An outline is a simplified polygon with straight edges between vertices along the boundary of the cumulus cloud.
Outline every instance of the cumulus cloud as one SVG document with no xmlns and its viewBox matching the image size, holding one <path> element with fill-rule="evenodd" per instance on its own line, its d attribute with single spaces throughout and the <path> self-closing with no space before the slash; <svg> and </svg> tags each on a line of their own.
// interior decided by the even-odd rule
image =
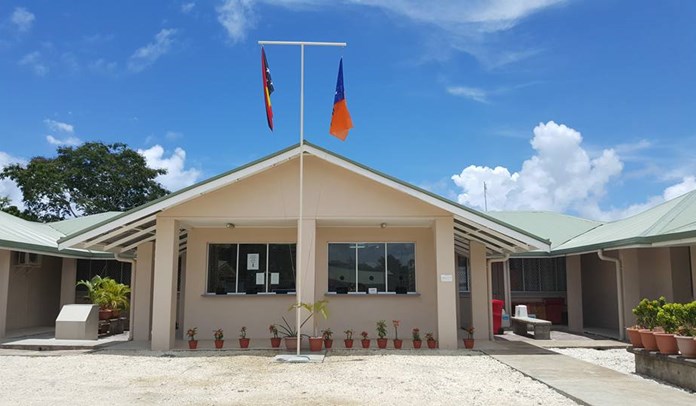
<svg viewBox="0 0 696 406">
<path fill-rule="evenodd" d="M 488 103 L 488 97 L 487 92 L 482 89 L 469 87 L 459 86 L 453 86 L 446 89 L 448 93 L 452 95 L 471 99 L 472 100 L 483 103 Z"/>
<path fill-rule="evenodd" d="M 20 7 L 17 7 L 12 14 L 11 19 L 12 24 L 16 27 L 18 31 L 22 32 L 26 32 L 30 30 L 35 20 L 35 15 L 24 8 Z"/>
<path fill-rule="evenodd" d="M 132 72 L 139 72 L 147 68 L 156 62 L 161 57 L 165 55 L 171 50 L 177 30 L 173 29 L 163 29 L 155 35 L 154 41 L 136 50 L 131 56 L 128 62 L 128 69 Z"/>
<path fill-rule="evenodd" d="M 49 71 L 48 67 L 42 60 L 40 52 L 34 51 L 22 57 L 18 63 L 21 66 L 26 66 L 30 68 L 37 76 L 45 76 Z"/>
<path fill-rule="evenodd" d="M 180 9 L 183 14 L 187 14 L 191 12 L 195 6 L 197 4 L 194 2 L 191 2 L 187 3 L 183 3 L 180 8 Z"/>
<path fill-rule="evenodd" d="M 229 39 L 231 43 L 235 43 L 245 39 L 247 31 L 255 26 L 255 16 L 253 10 L 254 0 L 226 0 L 216 7 L 218 22 L 223 26 L 227 33 Z"/>
<path fill-rule="evenodd" d="M 44 122 L 49 129 L 53 131 L 63 132 L 68 133 L 74 133 L 74 126 L 70 124 L 49 119 L 45 119 Z"/>
<path fill-rule="evenodd" d="M 9 197 L 12 205 L 17 206 L 21 211 L 25 208 L 22 202 L 22 193 L 21 191 L 15 182 L 9 179 L 0 179 L 0 197 Z M 0 150 L 0 170 L 11 164 L 17 163 L 26 164 L 25 160 L 10 155 Z"/>
<path fill-rule="evenodd" d="M 147 166 L 154 169 L 166 169 L 168 173 L 159 176 L 155 179 L 167 189 L 171 191 L 175 191 L 194 183 L 199 179 L 201 172 L 194 168 L 185 169 L 186 152 L 181 148 L 176 148 L 174 152 L 168 157 L 165 156 L 165 151 L 163 147 L 159 145 L 154 145 L 153 147 L 144 150 L 138 149 L 138 153 L 145 158 Z"/>
<path fill-rule="evenodd" d="M 65 138 L 61 139 L 55 137 L 51 135 L 46 135 L 46 139 L 51 145 L 62 146 L 77 146 L 83 143 L 79 138 L 73 136 L 69 136 Z"/>
<path fill-rule="evenodd" d="M 609 181 L 621 173 L 623 164 L 612 149 L 606 149 L 592 158 L 583 147 L 581 134 L 572 128 L 551 121 L 545 124 L 541 123 L 534 129 L 531 144 L 535 152 L 533 156 L 523 162 L 521 170 L 513 172 L 504 167 L 469 166 L 459 174 L 452 176 L 454 183 L 462 189 L 457 199 L 460 203 L 476 207 L 480 209 L 484 208 L 484 181 L 487 189 L 487 202 L 489 210 L 539 210 L 560 211 L 575 210 L 581 213 L 584 208 L 590 205 L 596 206 L 605 193 L 605 188 Z"/>
</svg>

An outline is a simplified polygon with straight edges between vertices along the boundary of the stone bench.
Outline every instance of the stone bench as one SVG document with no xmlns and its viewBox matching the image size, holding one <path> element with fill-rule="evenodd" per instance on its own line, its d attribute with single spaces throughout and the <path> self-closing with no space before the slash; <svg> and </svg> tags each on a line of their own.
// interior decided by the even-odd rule
<svg viewBox="0 0 696 406">
<path fill-rule="evenodd" d="M 510 318 L 513 328 L 513 332 L 518 335 L 527 335 L 530 324 L 533 328 L 534 333 L 533 338 L 536 339 L 550 340 L 550 331 L 552 323 L 549 321 L 540 319 L 525 317 L 512 317 Z"/>
</svg>

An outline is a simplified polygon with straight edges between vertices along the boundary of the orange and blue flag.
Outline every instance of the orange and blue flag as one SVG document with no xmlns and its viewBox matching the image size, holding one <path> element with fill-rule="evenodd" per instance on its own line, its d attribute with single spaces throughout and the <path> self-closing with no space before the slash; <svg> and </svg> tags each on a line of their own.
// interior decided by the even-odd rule
<svg viewBox="0 0 696 406">
<path fill-rule="evenodd" d="M 334 103 L 330 128 L 330 134 L 344 141 L 353 125 L 351 117 L 346 104 L 343 77 L 343 70 L 342 57 L 339 66 Z"/>
<path fill-rule="evenodd" d="M 264 101 L 268 125 L 271 131 L 273 131 L 273 114 L 271 102 L 271 97 L 270 97 L 274 90 L 274 86 L 272 80 L 269 66 L 266 57 L 264 48 L 262 46 L 262 73 L 264 97 Z"/>
</svg>

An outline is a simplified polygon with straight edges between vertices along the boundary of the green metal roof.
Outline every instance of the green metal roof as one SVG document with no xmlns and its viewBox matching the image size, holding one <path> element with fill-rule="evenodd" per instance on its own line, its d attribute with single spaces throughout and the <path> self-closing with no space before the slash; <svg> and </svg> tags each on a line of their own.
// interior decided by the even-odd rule
<svg viewBox="0 0 696 406">
<path fill-rule="evenodd" d="M 108 212 L 59 221 L 57 222 L 49 223 L 50 226 L 61 233 L 65 236 L 85 229 L 121 214 L 121 212 L 113 211 Z"/>
</svg>

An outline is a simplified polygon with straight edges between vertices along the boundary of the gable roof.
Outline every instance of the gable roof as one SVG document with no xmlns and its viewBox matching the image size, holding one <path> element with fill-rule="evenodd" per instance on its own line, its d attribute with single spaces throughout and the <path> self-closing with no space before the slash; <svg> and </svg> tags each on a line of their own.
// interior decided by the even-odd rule
<svg viewBox="0 0 696 406">
<path fill-rule="evenodd" d="M 93 247 L 123 253 L 133 250 L 139 243 L 155 239 L 155 217 L 158 212 L 194 199 L 299 157 L 301 153 L 310 154 L 333 164 L 370 179 L 452 213 L 455 219 L 455 242 L 460 250 L 468 249 L 468 240 L 477 240 L 485 243 L 491 254 L 497 254 L 520 252 L 532 249 L 548 251 L 550 242 L 529 232 L 420 188 L 397 179 L 307 142 L 302 145 L 296 144 L 273 154 L 183 189 L 68 235 L 59 240 L 59 248 L 78 247 Z M 182 250 L 185 246 L 186 236 L 184 231 L 180 236 Z"/>
</svg>

